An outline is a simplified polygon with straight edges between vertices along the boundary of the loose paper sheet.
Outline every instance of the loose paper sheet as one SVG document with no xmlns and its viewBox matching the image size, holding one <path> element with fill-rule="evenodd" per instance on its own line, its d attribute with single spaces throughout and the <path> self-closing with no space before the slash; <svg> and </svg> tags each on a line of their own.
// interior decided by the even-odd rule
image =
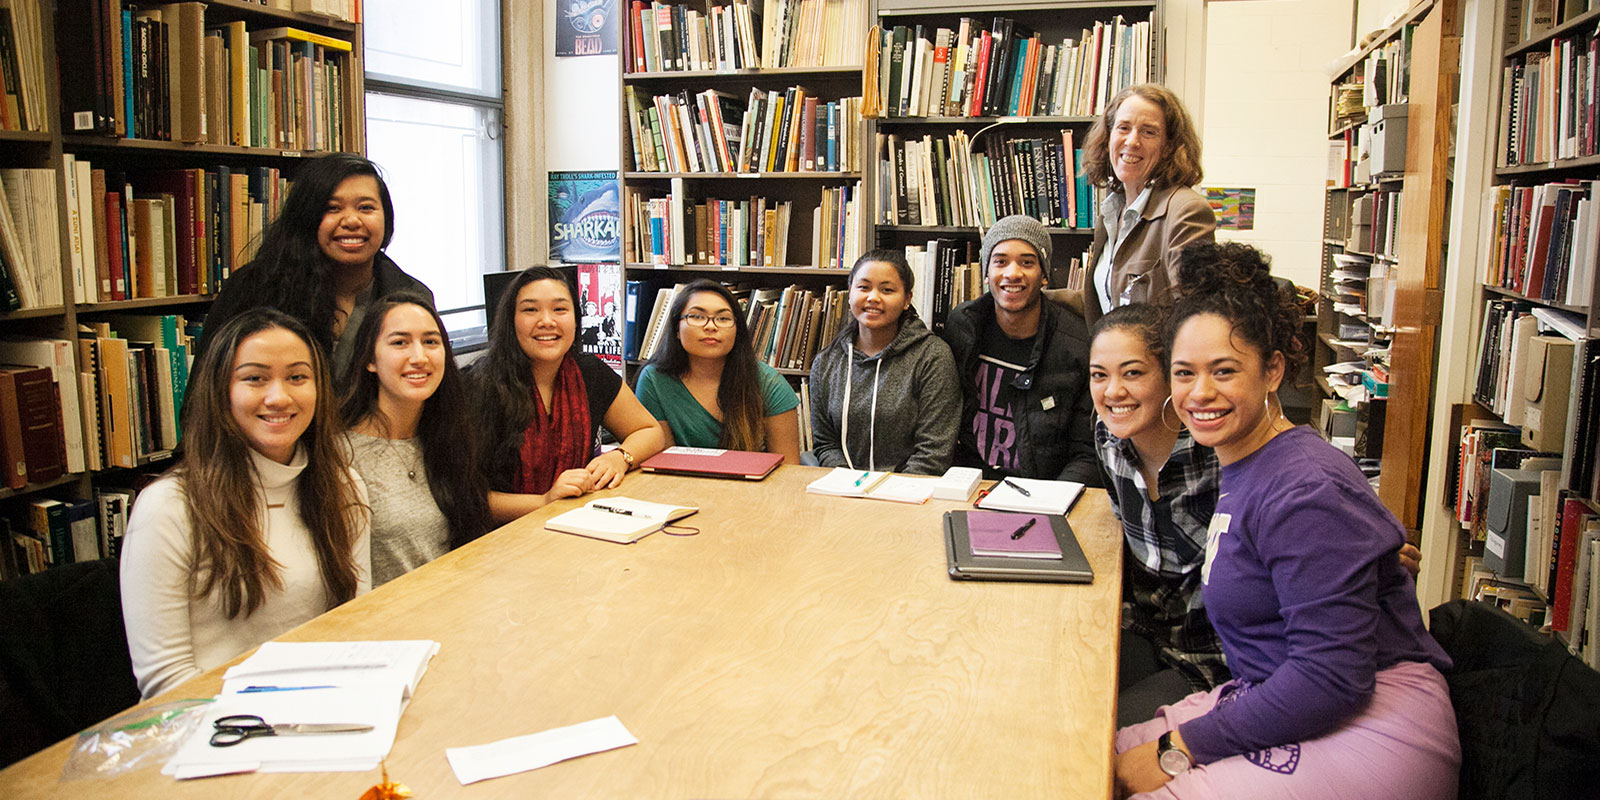
<svg viewBox="0 0 1600 800">
<path fill-rule="evenodd" d="M 573 758 L 639 743 L 637 739 L 626 729 L 615 715 L 609 717 L 472 747 L 447 748 L 446 755 L 460 783 L 465 785 L 483 780 L 535 769 Z"/>
</svg>

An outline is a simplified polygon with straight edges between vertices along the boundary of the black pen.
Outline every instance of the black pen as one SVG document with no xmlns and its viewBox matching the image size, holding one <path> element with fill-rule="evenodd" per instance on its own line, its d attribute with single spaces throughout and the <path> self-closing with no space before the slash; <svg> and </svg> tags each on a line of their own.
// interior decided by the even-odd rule
<svg viewBox="0 0 1600 800">
<path fill-rule="evenodd" d="M 633 516 L 634 512 L 630 510 L 602 504 L 598 503 L 591 503 L 591 507 L 599 510 L 622 515 Z"/>
<path fill-rule="evenodd" d="M 1027 497 L 1031 497 L 1031 492 L 1008 478 L 1003 478 L 1002 481 L 1005 485 L 1009 486 L 1023 496 Z"/>
<path fill-rule="evenodd" d="M 1017 540 L 1023 537 L 1026 532 L 1036 523 L 1037 517 L 1030 517 L 1026 522 L 1010 535 L 1011 540 Z"/>
</svg>

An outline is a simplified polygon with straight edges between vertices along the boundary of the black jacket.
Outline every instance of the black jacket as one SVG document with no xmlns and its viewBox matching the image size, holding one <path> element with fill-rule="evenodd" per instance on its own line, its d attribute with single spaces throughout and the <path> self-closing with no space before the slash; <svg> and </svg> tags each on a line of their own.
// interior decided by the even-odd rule
<svg viewBox="0 0 1600 800">
<path fill-rule="evenodd" d="M 1088 334 L 1083 318 L 1053 303 L 1042 300 L 1039 331 L 1026 369 L 1014 387 L 1018 401 L 1017 441 L 1027 444 L 1020 449 L 1016 477 L 1069 480 L 1098 488 L 1101 478 L 1092 435 L 1092 400 L 1088 390 Z M 987 323 L 995 317 L 994 298 L 988 294 L 951 309 L 942 334 L 954 356 L 963 395 L 963 411 L 955 458 L 955 464 L 983 468 L 988 479 L 1002 477 L 980 456 L 972 423 L 978 406 L 977 389 L 973 382 L 981 349 L 979 338 Z"/>
</svg>

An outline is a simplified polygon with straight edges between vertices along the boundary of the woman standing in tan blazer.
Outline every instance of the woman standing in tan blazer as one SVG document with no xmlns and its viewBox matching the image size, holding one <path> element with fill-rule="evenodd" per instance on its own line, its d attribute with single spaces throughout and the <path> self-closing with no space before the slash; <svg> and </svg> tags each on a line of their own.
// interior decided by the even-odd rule
<svg viewBox="0 0 1600 800">
<path fill-rule="evenodd" d="M 1170 306 L 1177 273 L 1177 252 L 1192 241 L 1214 241 L 1215 217 L 1207 200 L 1191 188 L 1202 179 L 1200 140 L 1189 116 L 1175 93 L 1154 83 L 1125 88 L 1112 99 L 1085 139 L 1083 163 L 1089 182 L 1110 189 L 1099 210 L 1083 291 L 1065 290 L 1049 292 L 1051 298 L 1080 310 L 1090 326 L 1113 307 L 1142 302 Z"/>
</svg>

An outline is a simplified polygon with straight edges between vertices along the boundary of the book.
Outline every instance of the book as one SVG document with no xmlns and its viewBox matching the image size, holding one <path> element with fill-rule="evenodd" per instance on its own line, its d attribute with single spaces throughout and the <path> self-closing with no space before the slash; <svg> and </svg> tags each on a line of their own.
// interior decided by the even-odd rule
<svg viewBox="0 0 1600 800">
<path fill-rule="evenodd" d="M 1008 477 L 993 485 L 980 498 L 977 504 L 980 509 L 1031 513 L 1065 515 L 1075 503 L 1085 488 L 1084 484 L 1076 482 Z"/>
<path fill-rule="evenodd" d="M 830 496 L 876 499 L 919 504 L 927 501 L 932 495 L 937 480 L 932 478 L 895 475 L 888 472 L 852 469 L 845 467 L 838 467 L 807 485 L 806 493 Z"/>
<path fill-rule="evenodd" d="M 970 550 L 973 556 L 1048 559 L 1060 558 L 1062 552 L 1048 517 L 1044 515 L 995 512 L 970 512 L 966 515 Z"/>
<path fill-rule="evenodd" d="M 630 544 L 678 520 L 698 512 L 698 507 L 662 504 L 622 497 L 607 497 L 590 501 L 583 506 L 563 513 L 546 521 L 545 529 L 625 544 Z"/>
</svg>

